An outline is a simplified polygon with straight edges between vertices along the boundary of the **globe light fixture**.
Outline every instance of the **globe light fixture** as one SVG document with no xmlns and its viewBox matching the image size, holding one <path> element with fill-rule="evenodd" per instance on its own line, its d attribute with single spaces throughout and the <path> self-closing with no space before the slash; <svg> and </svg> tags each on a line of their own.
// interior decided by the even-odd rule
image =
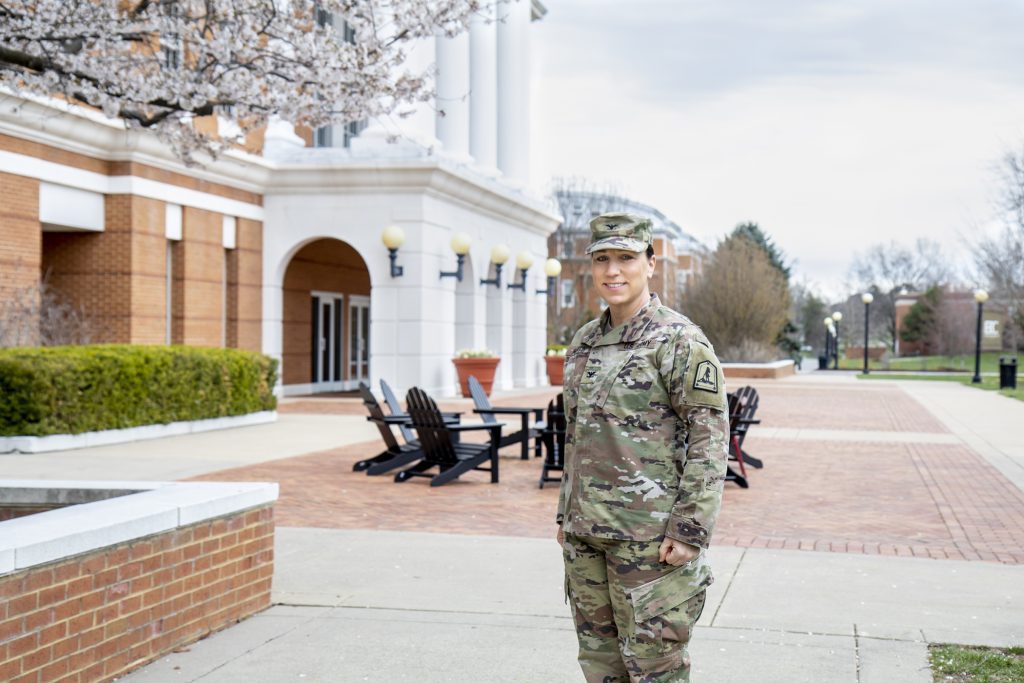
<svg viewBox="0 0 1024 683">
<path fill-rule="evenodd" d="M 536 290 L 536 294 L 543 294 L 550 296 L 554 294 L 556 279 L 560 275 L 562 268 L 561 264 L 556 258 L 550 258 L 545 261 L 544 268 L 545 275 L 547 276 L 547 285 L 546 289 L 540 289 Z"/>
<path fill-rule="evenodd" d="M 491 279 L 481 278 L 480 285 L 493 285 L 500 289 L 501 279 L 501 273 L 503 266 L 508 260 L 510 256 L 510 250 L 505 244 L 498 244 L 491 249 L 490 262 L 494 264 L 495 268 L 495 277 Z"/>
<path fill-rule="evenodd" d="M 510 289 L 517 289 L 525 292 L 526 286 L 526 278 L 527 272 L 534 262 L 534 256 L 528 251 L 520 251 L 516 257 L 516 266 L 520 272 L 520 282 L 516 283 L 510 283 L 506 286 Z"/>
<path fill-rule="evenodd" d="M 381 235 L 382 242 L 389 251 L 390 267 L 390 272 L 392 279 L 403 275 L 404 270 L 403 266 L 397 265 L 397 254 L 405 239 L 405 233 L 398 225 L 391 225 L 384 228 Z"/>
<path fill-rule="evenodd" d="M 460 282 L 462 281 L 465 256 L 468 253 L 472 243 L 470 236 L 463 232 L 456 232 L 452 237 L 450 241 L 450 247 L 457 257 L 457 267 L 455 271 L 440 271 L 440 278 L 451 277 L 455 278 Z"/>
</svg>

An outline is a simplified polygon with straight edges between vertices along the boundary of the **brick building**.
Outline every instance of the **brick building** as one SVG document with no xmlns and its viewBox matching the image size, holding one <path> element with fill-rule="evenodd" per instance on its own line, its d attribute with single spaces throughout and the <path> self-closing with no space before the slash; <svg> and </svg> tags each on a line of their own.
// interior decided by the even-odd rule
<svg viewBox="0 0 1024 683">
<path fill-rule="evenodd" d="M 977 325 L 977 306 L 973 291 L 944 289 L 941 295 L 940 304 L 934 331 L 924 340 L 906 341 L 898 337 L 896 343 L 896 355 L 903 356 L 928 355 L 953 355 L 973 353 L 976 345 Z M 1012 331 L 1007 325 L 1007 307 L 998 301 L 989 301 L 983 307 L 981 347 L 985 351 L 999 351 L 1014 346 L 1009 336 Z M 908 292 L 900 295 L 895 302 L 896 329 L 902 331 L 904 327 L 904 321 L 914 305 L 924 296 L 924 292 Z"/>
<path fill-rule="evenodd" d="M 443 111 L 428 102 L 410 108 L 409 116 L 303 132 L 280 120 L 254 139 L 252 150 L 236 150 L 204 168 L 187 168 L 151 135 L 130 131 L 94 112 L 7 95 L 0 103 L 0 305 L 25 296 L 45 275 L 49 286 L 83 308 L 92 324 L 92 341 L 237 347 L 261 351 L 280 359 L 284 394 L 332 391 L 386 378 L 400 390 L 416 385 L 445 396 L 455 392 L 452 352 L 463 347 L 488 347 L 503 357 L 496 383 L 499 388 L 542 384 L 546 303 L 541 269 L 534 268 L 524 291 L 479 283 L 495 271 L 489 255 L 497 243 L 542 256 L 559 219 L 526 190 L 529 159 L 529 31 L 546 10 L 537 1 L 509 2 L 501 22 L 475 21 L 466 35 L 418 41 L 409 58 L 437 65 L 437 88 Z M 472 239 L 461 280 L 438 277 L 456 266 L 448 241 L 460 231 Z M 392 224 L 403 229 L 406 238 L 396 257 L 403 274 L 395 276 L 380 233 Z M 231 125 L 213 118 L 197 125 Z"/>
<path fill-rule="evenodd" d="M 555 197 L 562 220 L 556 231 L 548 238 L 548 255 L 561 261 L 562 268 L 557 285 L 557 293 L 548 304 L 549 329 L 548 333 L 549 343 L 567 343 L 580 325 L 594 317 L 606 306 L 593 288 L 590 273 L 590 257 L 584 253 L 590 239 L 589 221 L 595 216 L 605 213 L 619 211 L 650 217 L 653 223 L 654 247 L 657 263 L 654 277 L 651 282 L 651 291 L 657 293 L 664 304 L 677 310 L 682 310 L 682 294 L 699 274 L 708 249 L 655 208 L 623 197 L 605 193 L 585 191 L 556 191 Z"/>
</svg>

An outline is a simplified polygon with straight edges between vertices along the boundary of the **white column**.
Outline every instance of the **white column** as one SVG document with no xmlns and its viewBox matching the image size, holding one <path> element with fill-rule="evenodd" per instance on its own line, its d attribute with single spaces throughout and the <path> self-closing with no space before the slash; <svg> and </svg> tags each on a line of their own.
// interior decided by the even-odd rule
<svg viewBox="0 0 1024 683">
<path fill-rule="evenodd" d="M 512 0 L 498 6 L 499 20 L 497 31 L 497 159 L 498 167 L 513 185 L 525 185 L 528 180 L 529 158 L 529 104 L 528 31 L 531 14 L 531 0 Z"/>
<path fill-rule="evenodd" d="M 370 119 L 367 126 L 352 143 L 350 149 L 354 157 L 420 157 L 434 152 L 441 145 L 435 134 L 435 119 L 432 101 L 401 104 L 392 115 Z M 406 59 L 401 68 L 414 74 L 429 73 L 435 58 L 435 38 L 431 36 L 410 42 L 407 49 Z"/>
<path fill-rule="evenodd" d="M 428 101 L 402 105 L 396 113 L 396 120 L 405 137 L 427 148 L 436 147 L 439 143 L 435 134 L 435 118 L 433 110 L 433 103 Z M 435 61 L 435 38 L 426 37 L 411 42 L 408 49 L 405 65 L 413 74 L 428 73 Z M 404 112 L 412 112 L 403 116 Z"/>
<path fill-rule="evenodd" d="M 487 7 L 482 9 L 471 20 L 469 33 L 471 93 L 469 105 L 470 117 L 470 134 L 469 149 L 478 166 L 487 174 L 497 175 L 497 26 L 495 22 L 495 8 L 492 2 Z"/>
<path fill-rule="evenodd" d="M 437 65 L 436 98 L 436 134 L 446 155 L 461 161 L 470 162 L 469 118 L 470 114 L 470 94 L 469 37 L 465 32 L 450 38 L 443 35 L 436 36 L 436 59 Z"/>
</svg>

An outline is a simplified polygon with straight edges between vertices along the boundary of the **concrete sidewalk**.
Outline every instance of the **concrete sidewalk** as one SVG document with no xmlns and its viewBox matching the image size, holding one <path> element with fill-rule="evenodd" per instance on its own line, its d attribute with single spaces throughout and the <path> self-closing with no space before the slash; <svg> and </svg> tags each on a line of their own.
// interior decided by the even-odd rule
<svg viewBox="0 0 1024 683">
<path fill-rule="evenodd" d="M 549 540 L 433 534 L 282 528 L 278 530 L 274 608 L 128 676 L 125 680 L 152 683 L 177 681 L 230 682 L 325 681 L 522 682 L 582 680 L 575 660 L 576 640 L 561 591 L 561 558 L 556 544 Z M 692 645 L 695 681 L 735 682 L 856 681 L 878 683 L 929 681 L 927 641 L 1007 645 L 1024 641 L 1024 566 L 724 547 L 710 552 L 717 577 Z"/>
<path fill-rule="evenodd" d="M 129 681 L 446 681 L 579 681 L 575 637 L 563 599 L 560 551 L 551 539 L 433 533 L 278 527 L 273 608 L 125 677 Z M 926 658 L 928 642 L 1001 645 L 1024 644 L 1024 565 L 721 546 L 710 551 L 717 579 L 693 641 L 694 681 L 885 681 L 931 681 Z M 362 416 L 283 414 L 277 424 L 49 455 L 0 455 L 0 469 L 10 478 L 129 478 L 174 479 L 364 442 L 377 436 Z M 911 440 L 926 443 L 968 445 L 1024 490 L 1024 435 L 1008 426 L 1024 423 L 1024 403 L 956 384 L 900 381 L 899 385 L 948 428 L 951 434 L 799 431 L 782 425 L 763 428 L 765 438 L 804 439 Z M 865 386 L 850 378 L 814 373 L 783 380 L 809 386 Z"/>
</svg>

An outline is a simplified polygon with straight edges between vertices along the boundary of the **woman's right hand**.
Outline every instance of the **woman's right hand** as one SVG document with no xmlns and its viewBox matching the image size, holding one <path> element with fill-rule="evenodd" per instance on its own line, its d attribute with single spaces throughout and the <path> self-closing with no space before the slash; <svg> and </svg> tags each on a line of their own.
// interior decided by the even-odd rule
<svg viewBox="0 0 1024 683">
<path fill-rule="evenodd" d="M 560 546 L 564 545 L 564 533 L 562 525 L 558 525 L 558 530 L 556 534 L 556 540 Z"/>
</svg>

